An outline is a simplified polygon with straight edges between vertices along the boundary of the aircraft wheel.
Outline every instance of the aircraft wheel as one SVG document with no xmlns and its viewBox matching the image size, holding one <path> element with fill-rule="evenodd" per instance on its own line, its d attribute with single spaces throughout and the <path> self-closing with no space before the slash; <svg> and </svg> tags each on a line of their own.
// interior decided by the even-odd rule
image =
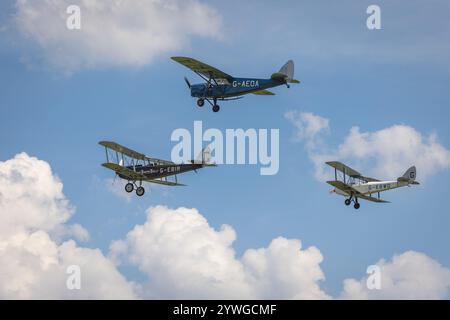
<svg viewBox="0 0 450 320">
<path fill-rule="evenodd" d="M 197 102 L 198 107 L 203 107 L 205 102 L 204 99 L 198 99 Z"/>
<path fill-rule="evenodd" d="M 350 199 L 346 199 L 345 201 L 345 205 L 348 206 L 351 204 L 351 200 Z"/>
<path fill-rule="evenodd" d="M 360 208 L 360 204 L 359 203 L 355 203 L 354 206 L 355 209 L 359 209 Z"/>
<path fill-rule="evenodd" d="M 129 193 L 133 191 L 134 189 L 134 185 L 131 183 L 127 183 L 125 186 L 125 191 Z"/>
<path fill-rule="evenodd" d="M 145 192 L 145 189 L 141 186 L 136 189 L 136 194 L 139 196 L 143 196 Z"/>
<path fill-rule="evenodd" d="M 219 105 L 215 104 L 217 105 L 214 105 L 212 109 L 214 113 L 215 112 L 218 112 L 220 109 Z"/>
</svg>

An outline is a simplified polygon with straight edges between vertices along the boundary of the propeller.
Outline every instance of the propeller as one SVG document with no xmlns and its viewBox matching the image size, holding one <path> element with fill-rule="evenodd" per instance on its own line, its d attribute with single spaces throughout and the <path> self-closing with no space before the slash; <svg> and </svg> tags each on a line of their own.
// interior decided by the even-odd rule
<svg viewBox="0 0 450 320">
<path fill-rule="evenodd" d="M 188 77 L 184 77 L 184 79 L 189 89 L 191 88 L 191 85 L 188 79 L 186 78 Z"/>
</svg>

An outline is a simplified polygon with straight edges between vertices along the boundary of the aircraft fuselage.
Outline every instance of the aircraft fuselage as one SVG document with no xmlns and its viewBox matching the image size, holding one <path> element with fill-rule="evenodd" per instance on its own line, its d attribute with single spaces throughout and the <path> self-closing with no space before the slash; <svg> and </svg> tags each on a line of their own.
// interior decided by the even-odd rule
<svg viewBox="0 0 450 320">
<path fill-rule="evenodd" d="M 191 86 L 191 96 L 198 98 L 218 99 L 238 96 L 262 90 L 286 84 L 281 80 L 267 79 L 239 78 L 233 78 L 231 82 L 225 81 L 219 81 L 217 84 L 213 83 L 209 88 L 207 83 L 196 84 Z"/>
<path fill-rule="evenodd" d="M 199 169 L 205 166 L 202 164 L 195 164 L 185 164 L 163 165 L 149 165 L 141 166 L 143 165 L 133 166 L 127 166 L 127 168 L 136 172 L 144 175 L 150 179 L 156 179 L 174 175 L 182 173 Z M 118 174 L 122 179 L 128 180 L 129 179 L 126 175 Z"/>
<path fill-rule="evenodd" d="M 362 194 L 366 195 L 370 195 L 390 190 L 406 186 L 409 184 L 407 182 L 391 181 L 376 181 L 378 182 L 358 183 L 350 185 L 355 189 Z M 351 195 L 337 188 L 334 191 L 338 194 L 344 196 L 349 196 Z"/>
</svg>

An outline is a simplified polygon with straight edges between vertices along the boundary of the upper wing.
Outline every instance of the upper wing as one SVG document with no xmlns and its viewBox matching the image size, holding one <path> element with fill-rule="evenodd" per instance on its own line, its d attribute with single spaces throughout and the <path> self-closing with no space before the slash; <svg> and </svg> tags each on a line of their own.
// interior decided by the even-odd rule
<svg viewBox="0 0 450 320">
<path fill-rule="evenodd" d="M 340 162 L 336 161 L 332 161 L 330 162 L 326 162 L 326 164 L 336 169 L 337 170 L 342 172 L 349 176 L 354 177 L 360 177 L 361 175 L 359 172 L 351 168 Z"/>
<path fill-rule="evenodd" d="M 344 183 L 340 181 L 327 181 L 327 183 L 349 194 L 353 193 L 356 197 L 367 200 L 368 201 L 380 203 L 389 203 L 389 201 L 387 201 L 373 197 L 360 193 L 359 191 L 355 189 L 351 186 Z"/>
<path fill-rule="evenodd" d="M 156 158 L 148 157 L 145 155 L 123 146 L 117 143 L 110 141 L 100 141 L 99 144 L 103 146 L 119 153 L 121 153 L 129 157 L 139 160 L 149 161 L 154 163 L 161 164 L 175 164 L 171 161 L 169 161 Z"/>
<path fill-rule="evenodd" d="M 259 91 L 253 92 L 253 94 L 260 95 L 276 95 L 270 91 L 266 90 L 261 90 Z"/>
<path fill-rule="evenodd" d="M 342 172 L 351 177 L 356 178 L 363 180 L 367 182 L 374 182 L 381 181 L 376 179 L 369 177 L 362 176 L 359 172 L 338 161 L 332 161 L 330 162 L 326 162 L 326 164 L 327 164 L 339 171 Z"/>
<path fill-rule="evenodd" d="M 363 180 L 367 182 L 379 182 L 380 180 L 368 177 L 363 176 L 361 176 L 357 178 L 361 178 L 359 179 Z"/>
<path fill-rule="evenodd" d="M 172 57 L 171 59 L 185 66 L 195 72 L 203 75 L 208 78 L 217 79 L 225 79 L 230 80 L 234 77 L 221 71 L 209 65 L 189 57 Z"/>
<path fill-rule="evenodd" d="M 119 144 L 111 141 L 100 141 L 99 144 L 105 147 L 120 153 L 122 153 L 127 156 L 138 160 L 146 160 L 146 156 L 143 154 L 130 149 Z"/>
</svg>

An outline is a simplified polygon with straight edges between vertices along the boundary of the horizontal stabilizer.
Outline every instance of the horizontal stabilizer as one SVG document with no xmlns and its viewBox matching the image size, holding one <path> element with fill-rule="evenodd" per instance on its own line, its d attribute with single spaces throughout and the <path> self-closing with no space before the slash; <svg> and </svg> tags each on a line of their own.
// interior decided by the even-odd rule
<svg viewBox="0 0 450 320">
<path fill-rule="evenodd" d="M 268 90 L 261 90 L 259 91 L 253 92 L 253 94 L 258 95 L 275 95 L 275 94 Z"/>
<path fill-rule="evenodd" d="M 284 74 L 277 72 L 278 73 L 274 73 L 271 75 L 271 79 L 275 80 L 284 81 L 288 83 L 297 84 L 301 83 L 300 82 L 299 80 L 294 79 L 290 79 Z"/>
</svg>

